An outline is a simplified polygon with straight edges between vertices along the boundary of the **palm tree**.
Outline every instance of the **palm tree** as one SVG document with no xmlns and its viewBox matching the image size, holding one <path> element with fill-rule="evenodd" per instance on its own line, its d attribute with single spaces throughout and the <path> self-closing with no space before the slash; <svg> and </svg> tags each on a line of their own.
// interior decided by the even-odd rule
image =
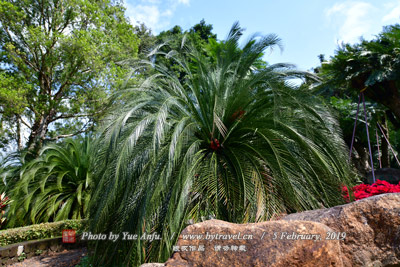
<svg viewBox="0 0 400 267">
<path fill-rule="evenodd" d="M 0 191 L 5 192 L 8 194 L 11 189 L 15 187 L 15 183 L 19 180 L 19 172 L 22 167 L 25 163 L 25 157 L 26 153 L 18 151 L 7 154 L 1 161 L 0 164 Z"/>
<path fill-rule="evenodd" d="M 337 122 L 317 99 L 290 86 L 286 79 L 299 74 L 289 70 L 285 64 L 272 65 L 262 69 L 254 67 L 264 50 L 279 45 L 279 40 L 274 34 L 263 37 L 254 36 L 240 48 L 238 43 L 243 30 L 235 23 L 226 40 L 214 51 L 215 57 L 213 61 L 189 44 L 184 47 L 184 53 L 171 52 L 164 54 L 177 62 L 185 72 L 185 80 L 181 81 L 167 66 L 155 65 L 157 73 L 144 81 L 140 86 L 128 90 L 116 102 L 121 103 L 105 122 L 96 142 L 95 170 L 96 188 L 91 203 L 90 217 L 93 232 L 114 233 L 130 232 L 140 237 L 145 233 L 157 233 L 162 240 L 150 242 L 142 240 L 107 242 L 97 242 L 95 246 L 95 264 L 118 266 L 129 262 L 135 266 L 146 260 L 162 261 L 169 257 L 176 238 L 189 219 L 195 222 L 210 218 L 216 218 L 239 223 L 260 221 L 270 219 L 282 212 L 290 212 L 335 205 L 342 203 L 339 186 L 350 182 L 351 172 L 346 160 L 346 148 L 341 138 Z M 146 66 L 153 65 L 150 61 Z"/>
<path fill-rule="evenodd" d="M 61 143 L 57 144 L 50 144 L 44 147 L 41 151 L 38 158 L 32 160 L 25 163 L 19 170 L 19 180 L 10 194 L 13 201 L 10 205 L 8 227 L 12 227 L 43 222 L 56 221 L 68 219 L 80 219 L 85 217 L 90 200 L 92 185 L 91 173 L 89 169 L 90 151 L 91 144 L 90 140 L 87 136 L 84 140 L 76 139 L 68 139 Z"/>
<path fill-rule="evenodd" d="M 0 166 L 0 228 L 1 229 L 6 225 L 8 218 L 8 211 L 11 201 L 9 197 L 9 193 L 15 186 L 15 185 L 19 179 L 19 172 L 25 160 L 24 153 L 20 152 L 15 152 L 7 154 L 1 161 Z"/>
<path fill-rule="evenodd" d="M 398 81 L 400 77 L 400 24 L 397 24 L 384 27 L 383 31 L 373 40 L 363 40 L 359 43 L 354 45 L 344 44 L 338 48 L 335 54 L 330 60 L 321 62 L 321 66 L 318 70 L 319 74 L 324 81 L 318 89 L 321 93 L 353 95 L 356 100 L 360 92 L 363 91 L 366 97 L 372 101 L 380 104 L 387 109 L 386 114 L 395 128 L 400 129 L 400 87 Z"/>
</svg>

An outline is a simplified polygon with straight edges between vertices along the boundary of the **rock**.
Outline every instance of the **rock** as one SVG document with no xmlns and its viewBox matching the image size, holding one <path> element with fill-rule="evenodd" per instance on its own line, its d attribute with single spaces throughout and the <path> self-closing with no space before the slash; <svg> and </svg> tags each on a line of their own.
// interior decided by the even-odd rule
<svg viewBox="0 0 400 267">
<path fill-rule="evenodd" d="M 276 267 L 281 266 L 342 266 L 340 246 L 338 240 L 325 240 L 326 233 L 333 230 L 321 223 L 301 221 L 275 221 L 247 224 L 235 224 L 217 220 L 210 220 L 204 222 L 188 226 L 182 232 L 174 249 L 177 250 L 165 264 L 166 267 L 205 267 L 222 266 L 239 267 L 248 266 L 259 267 L 272 266 Z"/>
<path fill-rule="evenodd" d="M 166 266 L 162 263 L 146 263 L 144 264 L 143 264 L 139 267 L 162 267 Z"/>
<path fill-rule="evenodd" d="M 400 193 L 390 193 L 371 197 L 347 204 L 327 209 L 323 209 L 303 212 L 289 215 L 282 219 L 287 221 L 296 220 L 312 221 L 325 224 L 338 233 L 346 233 L 345 239 L 340 241 L 342 249 L 343 259 L 344 266 L 389 266 L 400 265 Z"/>
<path fill-rule="evenodd" d="M 17 252 L 17 256 L 20 256 L 24 251 L 24 246 L 20 245 L 19 247 L 18 245 Z"/>
</svg>

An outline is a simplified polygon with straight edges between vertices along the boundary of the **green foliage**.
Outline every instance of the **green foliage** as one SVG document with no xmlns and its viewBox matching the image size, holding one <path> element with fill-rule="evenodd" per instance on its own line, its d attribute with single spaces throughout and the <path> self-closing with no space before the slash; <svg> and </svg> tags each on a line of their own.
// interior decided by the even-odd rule
<svg viewBox="0 0 400 267">
<path fill-rule="evenodd" d="M 0 187 L 1 191 L 6 193 L 6 195 L 9 195 L 11 190 L 14 188 L 16 183 L 19 179 L 19 173 L 21 169 L 23 164 L 25 164 L 25 153 L 18 152 L 14 152 L 6 155 L 0 163 Z"/>
<path fill-rule="evenodd" d="M 152 35 L 151 30 L 145 26 L 146 25 L 142 23 L 142 24 L 135 26 L 135 33 L 136 35 L 140 41 L 138 49 L 138 56 L 143 59 L 145 59 L 147 54 L 153 49 L 156 43 L 156 37 Z"/>
<path fill-rule="evenodd" d="M 26 259 L 26 255 L 23 251 L 19 257 L 18 255 L 18 261 L 20 261 L 20 262 L 25 260 Z"/>
<path fill-rule="evenodd" d="M 366 89 L 364 93 L 370 100 L 383 106 L 389 111 L 392 118 L 392 124 L 400 126 L 400 89 L 399 85 L 400 79 L 400 24 L 388 26 L 374 40 L 368 41 L 364 40 L 360 43 L 355 45 L 343 44 L 329 61 L 323 61 L 318 71 L 320 76 L 324 81 L 318 91 L 332 94 L 352 96 L 355 98 L 363 89 Z"/>
<path fill-rule="evenodd" d="M 86 131 L 101 117 L 110 88 L 117 89 L 126 71 L 116 63 L 128 57 L 136 57 L 139 41 L 134 33 L 134 29 L 125 16 L 123 6 L 110 0 L 97 1 L 91 0 L 74 0 L 44 1 L 26 0 L 22 1 L 0 0 L 0 107 L 2 131 L 7 135 L 4 142 L 11 140 L 17 141 L 19 150 L 23 148 L 22 135 L 22 127 L 30 132 L 28 143 L 29 150 L 38 150 L 45 139 L 55 139 Z"/>
<path fill-rule="evenodd" d="M 345 44 L 341 45 L 333 57 L 326 61 L 321 54 L 321 67 L 315 70 L 322 79 L 322 83 L 315 90 L 328 100 L 337 112 L 346 142 L 350 147 L 358 99 L 361 90 L 365 96 L 370 135 L 370 139 L 373 145 L 372 150 L 373 157 L 378 157 L 378 150 L 375 144 L 380 143 L 382 167 L 391 167 L 390 160 L 389 145 L 377 127 L 377 123 L 381 124 L 386 135 L 395 136 L 400 127 L 400 24 L 385 27 L 375 39 L 370 41 L 364 40 L 355 45 Z M 358 123 L 354 145 L 355 150 L 352 159 L 360 173 L 364 175 L 372 169 L 369 163 L 367 135 L 364 123 L 365 124 L 362 103 L 358 120 L 363 123 Z M 397 139 L 390 138 L 391 146 L 398 147 Z M 378 142 L 376 138 L 376 128 L 378 133 Z M 377 158 L 376 161 L 376 167 L 379 166 Z"/>
<path fill-rule="evenodd" d="M 136 266 L 145 261 L 163 261 L 171 255 L 176 238 L 189 219 L 197 222 L 212 217 L 237 223 L 254 222 L 270 219 L 282 212 L 291 212 L 336 205 L 343 203 L 340 190 L 340 184 L 351 184 L 352 175 L 347 160 L 347 152 L 336 121 L 318 99 L 301 90 L 290 87 L 285 81 L 292 77 L 286 72 L 287 66 L 283 64 L 257 69 L 253 66 L 264 51 L 279 44 L 279 39 L 274 35 L 251 39 L 241 47 L 238 43 L 243 30 L 235 23 L 227 38 L 216 52 L 213 62 L 193 45 L 187 44 L 182 49 L 185 53 L 171 51 L 166 55 L 185 71 L 184 81 L 167 65 L 155 65 L 156 73 L 138 86 L 129 90 L 130 95 L 123 94 L 122 104 L 107 118 L 94 146 L 96 150 L 95 163 L 96 189 L 92 198 L 90 214 L 92 232 L 101 233 L 109 232 L 118 233 L 126 231 L 140 236 L 144 233 L 158 233 L 163 239 L 150 242 L 139 240 L 133 241 L 97 242 L 95 246 L 94 264 L 116 266 L 129 263 Z"/>
<path fill-rule="evenodd" d="M 80 264 L 75 265 L 75 267 L 90 267 L 94 266 L 90 263 L 90 259 L 89 256 L 84 256 L 86 257 L 82 257 L 79 263 Z"/>
<path fill-rule="evenodd" d="M 77 234 L 80 234 L 87 229 L 87 221 L 83 220 L 66 220 L 64 221 L 38 224 L 22 227 L 9 229 L 0 231 L 0 246 L 4 246 L 16 243 L 33 240 L 58 237 L 62 237 L 62 230 L 67 229 L 75 229 Z"/>
<path fill-rule="evenodd" d="M 183 31 L 181 27 L 177 25 L 170 30 L 161 32 L 158 36 L 156 36 L 158 46 L 157 49 L 158 53 L 153 54 L 155 60 L 157 64 L 161 64 L 168 65 L 176 74 L 183 81 L 185 74 L 185 70 L 167 54 L 172 50 L 184 54 L 189 51 L 184 50 L 185 45 L 184 44 L 189 41 L 200 51 L 206 56 L 208 56 L 208 48 L 209 42 L 216 42 L 217 35 L 211 32 L 213 28 L 211 24 L 206 24 L 203 18 L 199 23 L 195 25 L 187 31 Z"/>
<path fill-rule="evenodd" d="M 43 222 L 56 221 L 68 219 L 80 219 L 86 216 L 91 195 L 92 185 L 92 177 L 89 169 L 90 151 L 91 144 L 90 140 L 87 136 L 84 140 L 78 139 L 67 139 L 63 142 L 58 144 L 50 144 L 44 147 L 40 153 L 38 158 L 28 162 L 22 166 L 19 173 L 20 179 L 15 185 L 10 194 L 15 203 L 10 205 L 8 227 L 12 227 Z"/>
<path fill-rule="evenodd" d="M 353 147 L 352 159 L 355 166 L 358 170 L 360 175 L 365 177 L 366 172 L 370 172 L 370 164 L 368 161 L 369 156 L 367 132 L 366 131 L 363 104 L 360 102 L 360 110 L 358 116 L 354 142 Z M 357 104 L 356 100 L 343 96 L 343 98 L 332 96 L 329 103 L 337 116 L 343 133 L 343 137 L 348 146 L 350 147 L 355 122 L 356 118 Z M 365 104 L 367 111 L 367 117 L 369 129 L 369 136 L 372 147 L 372 152 L 375 164 L 374 163 L 375 169 L 379 168 L 377 143 L 379 142 L 381 161 L 385 156 L 382 149 L 386 144 L 385 140 L 377 126 L 377 122 L 383 125 L 382 118 L 385 118 L 385 112 L 381 105 L 371 102 L 366 102 Z M 385 165 L 386 161 L 382 161 L 383 167 L 390 167 L 390 165 Z M 368 153 L 367 158 L 363 158 L 363 153 Z M 378 134 L 378 141 L 377 138 L 376 131 Z"/>
<path fill-rule="evenodd" d="M 204 19 L 202 19 L 199 23 L 193 26 L 189 31 L 189 33 L 196 35 L 201 39 L 206 41 L 210 39 L 217 39 L 217 35 L 212 33 L 213 27 L 211 24 L 206 24 Z"/>
<path fill-rule="evenodd" d="M 363 78 L 363 85 L 368 87 L 386 80 L 395 80 L 399 79 L 400 71 L 400 25 L 387 26 L 382 33 L 378 35 L 376 39 L 371 41 L 363 40 L 361 43 L 353 45 L 347 44 L 342 45 L 336 52 L 335 56 L 331 57 L 331 61 L 323 61 L 320 69 L 324 75 L 326 75 L 339 85 L 343 85 L 355 79 Z"/>
<path fill-rule="evenodd" d="M 333 107 L 339 120 L 341 128 L 344 134 L 345 140 L 351 140 L 354 124 L 356 118 L 357 104 L 353 99 L 346 97 L 338 97 L 332 96 L 329 103 L 331 107 Z M 384 110 L 382 110 L 382 106 L 376 103 L 366 102 L 367 118 L 369 125 L 371 133 L 375 133 L 376 123 L 380 122 L 381 118 L 384 114 Z M 365 128 L 365 123 L 363 105 L 364 104 L 360 103 L 360 108 L 358 116 L 356 132 L 356 138 L 364 144 L 367 145 L 367 136 Z M 376 143 L 375 135 L 371 135 L 370 137 L 373 143 Z"/>
<path fill-rule="evenodd" d="M 43 250 L 39 249 L 35 251 L 35 255 L 38 256 L 42 254 L 43 252 Z"/>
</svg>

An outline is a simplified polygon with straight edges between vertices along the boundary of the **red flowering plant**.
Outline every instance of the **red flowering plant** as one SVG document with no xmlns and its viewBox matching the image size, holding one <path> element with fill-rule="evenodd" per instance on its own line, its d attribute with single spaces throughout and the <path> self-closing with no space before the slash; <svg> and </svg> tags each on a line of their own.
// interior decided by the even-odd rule
<svg viewBox="0 0 400 267">
<path fill-rule="evenodd" d="M 10 200 L 5 194 L 6 193 L 2 193 L 0 196 L 0 229 L 1 229 L 3 224 L 4 224 L 6 220 L 5 215 L 5 210 L 7 206 L 11 201 Z"/>
<path fill-rule="evenodd" d="M 400 193 L 400 183 L 397 185 L 391 184 L 385 181 L 379 180 L 377 180 L 374 184 L 370 185 L 366 184 L 362 184 L 355 186 L 351 189 L 352 194 L 353 193 L 355 201 L 356 200 L 358 200 L 372 196 L 387 193 Z M 346 202 L 350 202 L 350 198 L 348 189 L 345 185 L 342 188 L 342 194 Z"/>
</svg>

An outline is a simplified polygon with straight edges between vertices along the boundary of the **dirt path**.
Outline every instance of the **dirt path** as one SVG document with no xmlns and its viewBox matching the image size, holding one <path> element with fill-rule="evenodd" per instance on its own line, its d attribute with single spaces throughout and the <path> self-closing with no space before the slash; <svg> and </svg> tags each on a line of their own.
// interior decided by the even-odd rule
<svg viewBox="0 0 400 267">
<path fill-rule="evenodd" d="M 87 254 L 87 248 L 80 248 L 82 249 L 67 250 L 60 252 L 54 252 L 50 254 L 41 256 L 37 256 L 27 259 L 22 262 L 12 264 L 7 266 L 12 267 L 72 267 L 79 263 L 81 258 Z"/>
</svg>

